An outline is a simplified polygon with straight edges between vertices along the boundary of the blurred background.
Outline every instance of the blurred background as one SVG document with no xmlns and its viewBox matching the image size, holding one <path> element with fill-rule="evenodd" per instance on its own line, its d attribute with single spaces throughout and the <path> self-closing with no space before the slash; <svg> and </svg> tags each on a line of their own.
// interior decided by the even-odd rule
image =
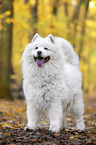
<svg viewBox="0 0 96 145">
<path fill-rule="evenodd" d="M 0 0 L 0 98 L 11 99 L 17 97 L 19 98 L 23 96 L 22 89 L 22 81 L 21 64 L 20 60 L 25 47 L 27 43 L 29 43 L 32 39 L 33 35 L 37 32 L 43 37 L 45 37 L 50 33 L 56 36 L 62 37 L 68 40 L 73 46 L 75 50 L 78 54 L 80 58 L 80 68 L 83 75 L 83 89 L 85 94 L 91 94 L 96 95 L 96 0 L 18 0 Z"/>
</svg>

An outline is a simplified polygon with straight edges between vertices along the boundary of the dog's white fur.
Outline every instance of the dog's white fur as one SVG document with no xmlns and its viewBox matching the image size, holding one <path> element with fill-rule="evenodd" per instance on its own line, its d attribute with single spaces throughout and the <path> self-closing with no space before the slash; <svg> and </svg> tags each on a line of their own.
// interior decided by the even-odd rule
<svg viewBox="0 0 96 145">
<path fill-rule="evenodd" d="M 23 82 L 23 86 L 25 97 L 27 101 L 27 115 L 28 123 L 27 128 L 35 130 L 37 127 L 37 123 L 40 118 L 41 114 L 43 117 L 46 116 L 49 118 L 50 122 L 50 128 L 53 132 L 57 132 L 66 127 L 65 116 L 65 112 L 70 112 L 74 118 L 76 122 L 76 126 L 78 130 L 84 130 L 85 128 L 84 122 L 83 120 L 84 106 L 82 96 L 83 93 L 81 88 L 82 86 L 82 76 L 80 72 L 79 63 L 79 59 L 72 46 L 68 41 L 64 39 L 59 37 L 55 37 L 54 38 L 52 34 L 49 34 L 46 38 L 42 38 L 37 32 L 33 38 L 32 42 L 27 45 L 21 59 L 22 63 L 22 69 L 24 81 Z M 50 60 L 42 65 L 41 67 L 38 67 L 33 57 L 33 56 L 37 56 L 37 52 L 38 50 L 42 52 L 42 57 L 50 56 Z M 48 50 L 43 49 L 47 46 Z M 38 47 L 38 49 L 34 48 Z"/>
</svg>

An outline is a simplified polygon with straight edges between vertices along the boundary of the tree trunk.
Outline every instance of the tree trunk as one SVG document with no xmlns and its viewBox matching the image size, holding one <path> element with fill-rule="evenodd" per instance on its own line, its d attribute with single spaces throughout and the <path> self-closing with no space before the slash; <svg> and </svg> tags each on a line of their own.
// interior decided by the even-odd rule
<svg viewBox="0 0 96 145">
<path fill-rule="evenodd" d="M 1 8 L 0 13 L 1 15 L 4 14 L 4 16 L 1 20 L 2 28 L 0 31 L 0 97 L 10 99 L 10 85 L 9 87 L 10 81 L 11 65 L 11 59 L 12 43 L 12 29 L 13 25 L 12 21 L 13 15 L 13 0 L 1 0 Z"/>
<path fill-rule="evenodd" d="M 85 61 L 84 57 L 82 55 L 84 44 L 84 39 L 86 26 L 86 20 L 89 6 L 89 1 L 91 0 L 88 0 L 84 1 L 85 10 L 82 22 L 82 26 L 81 35 L 80 43 L 78 55 L 79 55 L 79 58 L 83 60 L 83 63 Z M 88 92 L 88 88 L 85 88 L 84 83 L 84 78 L 83 80 L 83 89 L 87 94 Z M 81 71 L 84 73 L 84 70 Z M 88 65 L 89 65 L 89 64 L 88 63 Z"/>
<path fill-rule="evenodd" d="M 77 24 L 79 17 L 80 12 L 80 8 L 83 2 L 83 0 L 80 0 L 79 2 L 78 0 L 74 6 L 74 11 L 73 15 L 72 20 L 74 24 L 74 28 L 73 41 L 73 47 L 76 48 L 76 42 L 77 28 Z"/>
<path fill-rule="evenodd" d="M 37 34 L 37 27 L 36 26 L 38 21 L 37 10 L 38 0 L 35 0 L 35 4 L 31 7 L 32 21 L 32 27 L 34 27 L 33 32 L 33 36 L 36 32 Z"/>
<path fill-rule="evenodd" d="M 33 36 L 36 32 L 37 34 L 37 27 L 36 27 L 38 20 L 37 12 L 38 0 L 35 0 L 35 3 L 34 4 L 30 6 L 30 12 L 32 16 L 32 18 L 30 22 L 31 22 L 32 31 L 29 35 L 29 40 L 32 39 L 32 34 Z M 24 0 L 24 4 L 27 4 L 29 1 L 30 0 Z"/>
<path fill-rule="evenodd" d="M 24 4 L 27 4 L 29 1 L 30 0 L 24 0 Z"/>
<path fill-rule="evenodd" d="M 89 6 L 89 1 L 91 0 L 86 0 L 84 3 L 85 7 L 85 11 L 83 19 L 82 24 L 81 37 L 79 50 L 78 54 L 81 59 L 82 54 L 82 50 L 84 45 L 84 38 L 86 25 L 86 20 Z"/>
<path fill-rule="evenodd" d="M 53 4 L 53 15 L 57 16 L 58 9 L 59 1 L 60 0 L 55 0 Z"/>
<path fill-rule="evenodd" d="M 67 39 L 70 40 L 70 19 L 68 10 L 69 4 L 69 2 L 67 1 L 65 1 L 64 6 L 64 11 L 66 18 L 66 22 L 67 34 Z"/>
</svg>

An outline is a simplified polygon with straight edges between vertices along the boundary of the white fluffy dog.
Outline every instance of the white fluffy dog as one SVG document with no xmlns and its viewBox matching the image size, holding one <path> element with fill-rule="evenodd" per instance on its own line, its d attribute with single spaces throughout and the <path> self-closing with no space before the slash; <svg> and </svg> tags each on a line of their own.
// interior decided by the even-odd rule
<svg viewBox="0 0 96 145">
<path fill-rule="evenodd" d="M 57 132 L 64 128 L 66 125 L 65 113 L 67 112 L 71 113 L 74 118 L 76 122 L 76 128 L 79 130 L 84 130 L 85 128 L 84 122 L 83 120 L 84 106 L 82 96 L 83 93 L 81 88 L 82 86 L 82 76 L 80 72 L 79 65 L 79 59 L 72 46 L 69 42 L 62 38 L 58 37 L 52 37 L 54 36 L 50 34 L 45 38 L 43 38 L 36 33 L 34 37 L 33 38 L 32 42 L 27 45 L 21 59 L 22 63 L 22 69 L 24 81 L 23 82 L 24 95 L 25 95 L 27 102 L 27 117 L 28 121 L 27 128 L 35 130 L 37 128 L 37 124 L 39 120 L 41 115 L 46 116 L 49 118 L 50 122 L 50 128 L 53 132 Z"/>
</svg>

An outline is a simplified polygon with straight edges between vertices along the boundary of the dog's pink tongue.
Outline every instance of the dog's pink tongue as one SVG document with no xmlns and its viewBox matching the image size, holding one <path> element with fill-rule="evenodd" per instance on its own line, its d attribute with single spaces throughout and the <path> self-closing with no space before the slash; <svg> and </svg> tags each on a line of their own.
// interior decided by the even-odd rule
<svg viewBox="0 0 96 145">
<path fill-rule="evenodd" d="M 43 65 L 44 61 L 44 59 L 40 59 L 38 58 L 37 57 L 36 62 L 39 68 L 40 67 Z"/>
</svg>

